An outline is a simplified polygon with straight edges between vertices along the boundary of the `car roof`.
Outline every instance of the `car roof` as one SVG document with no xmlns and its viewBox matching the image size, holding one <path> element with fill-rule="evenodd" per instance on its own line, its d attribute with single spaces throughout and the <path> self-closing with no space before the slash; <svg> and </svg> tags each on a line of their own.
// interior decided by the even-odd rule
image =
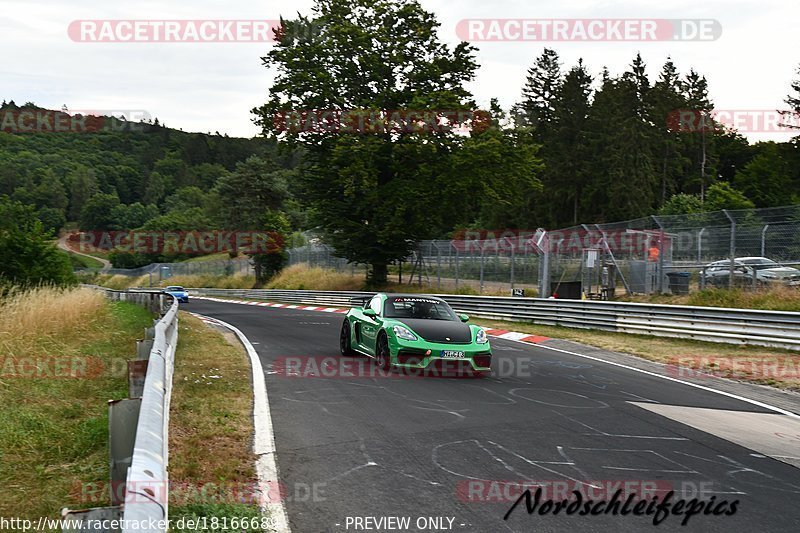
<svg viewBox="0 0 800 533">
<path fill-rule="evenodd" d="M 722 265 L 722 266 L 731 264 L 729 259 L 724 259 L 726 260 L 720 260 L 710 263 L 709 266 L 713 266 Z M 734 263 L 741 263 L 740 259 L 736 258 L 738 259 L 734 259 Z"/>
<path fill-rule="evenodd" d="M 754 260 L 774 262 L 776 261 L 774 261 L 765 257 L 755 256 L 752 256 L 748 257 L 739 257 L 734 259 L 737 261 L 754 261 Z"/>
</svg>

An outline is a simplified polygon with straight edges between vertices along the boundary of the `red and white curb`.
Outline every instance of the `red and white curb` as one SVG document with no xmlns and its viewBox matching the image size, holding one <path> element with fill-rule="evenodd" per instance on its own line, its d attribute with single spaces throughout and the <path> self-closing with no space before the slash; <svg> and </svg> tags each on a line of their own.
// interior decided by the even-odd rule
<svg viewBox="0 0 800 533">
<path fill-rule="evenodd" d="M 209 297 L 193 296 L 194 299 L 204 300 L 225 303 L 229 303 L 253 306 L 290 309 L 334 313 L 347 313 L 349 309 L 343 308 L 276 303 L 238 300 Z M 532 344 L 538 344 L 551 339 L 548 337 L 525 333 L 482 327 L 489 336 L 503 339 Z"/>
<path fill-rule="evenodd" d="M 533 335 L 526 333 L 515 332 L 504 330 L 493 329 L 484 327 L 484 329 L 489 336 L 509 340 L 535 344 L 550 340 L 550 338 L 545 336 Z"/>
</svg>

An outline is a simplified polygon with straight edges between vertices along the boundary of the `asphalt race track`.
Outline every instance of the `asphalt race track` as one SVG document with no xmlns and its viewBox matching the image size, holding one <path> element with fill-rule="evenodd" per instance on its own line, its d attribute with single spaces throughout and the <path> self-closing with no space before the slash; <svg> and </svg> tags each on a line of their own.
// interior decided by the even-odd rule
<svg viewBox="0 0 800 533">
<path fill-rule="evenodd" d="M 800 469 L 788 463 L 800 456 L 800 422 L 745 402 L 629 370 L 538 347 L 492 338 L 497 375 L 479 379 L 451 378 L 344 376 L 336 370 L 341 314 L 193 300 L 180 308 L 222 320 L 239 328 L 255 346 L 264 368 L 277 449 L 277 460 L 293 533 L 364 531 L 548 532 L 553 531 L 611 531 L 800 532 Z M 617 487 L 662 496 L 674 489 L 673 503 L 694 498 L 709 504 L 682 526 L 685 515 L 669 515 L 656 527 L 652 516 L 600 514 L 540 514 L 546 500 L 577 488 L 609 501 Z M 522 483 L 543 488 L 541 505 L 529 516 L 522 501 L 505 522 L 503 517 L 520 495 Z M 287 361 L 321 362 L 329 367 L 302 366 L 300 373 L 287 372 Z M 714 516 L 713 510 L 728 511 L 737 499 L 736 514 Z M 370 368 L 371 360 L 353 360 L 351 367 Z M 408 527 L 387 517 L 409 519 Z"/>
</svg>

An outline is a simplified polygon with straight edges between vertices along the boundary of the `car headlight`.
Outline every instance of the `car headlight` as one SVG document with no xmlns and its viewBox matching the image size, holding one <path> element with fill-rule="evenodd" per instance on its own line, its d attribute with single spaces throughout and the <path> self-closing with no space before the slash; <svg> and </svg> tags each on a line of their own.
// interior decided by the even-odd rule
<svg viewBox="0 0 800 533">
<path fill-rule="evenodd" d="M 479 329 L 476 336 L 476 343 L 481 344 L 487 343 L 488 341 L 488 337 L 484 329 Z"/>
<path fill-rule="evenodd" d="M 396 336 L 401 339 L 412 341 L 418 340 L 417 336 L 407 328 L 402 326 L 397 325 L 393 327 L 393 331 Z"/>
</svg>

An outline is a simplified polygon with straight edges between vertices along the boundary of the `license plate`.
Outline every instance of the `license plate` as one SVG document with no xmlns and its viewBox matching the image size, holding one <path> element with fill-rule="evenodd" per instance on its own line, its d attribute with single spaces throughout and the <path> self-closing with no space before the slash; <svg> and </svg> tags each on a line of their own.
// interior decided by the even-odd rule
<svg viewBox="0 0 800 533">
<path fill-rule="evenodd" d="M 446 358 L 460 359 L 465 357 L 465 352 L 463 351 L 446 350 L 442 350 L 441 355 L 441 357 Z"/>
</svg>

